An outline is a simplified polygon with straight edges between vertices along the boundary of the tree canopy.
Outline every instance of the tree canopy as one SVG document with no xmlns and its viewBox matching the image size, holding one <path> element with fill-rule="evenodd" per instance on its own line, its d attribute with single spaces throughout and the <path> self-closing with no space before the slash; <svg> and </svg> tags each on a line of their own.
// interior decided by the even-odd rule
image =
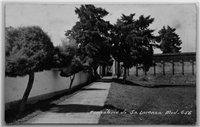
<svg viewBox="0 0 200 127">
<path fill-rule="evenodd" d="M 19 76 L 24 76 L 28 74 L 33 71 L 34 72 L 40 71 L 46 68 L 47 70 L 47 64 L 49 61 L 51 57 L 52 52 L 54 48 L 49 36 L 39 27 L 37 26 L 33 26 L 31 27 L 22 27 L 14 28 L 10 27 L 6 28 L 5 34 L 6 52 L 6 76 L 14 77 Z"/>
<path fill-rule="evenodd" d="M 48 66 L 50 61 L 52 57 L 51 56 L 53 52 L 54 48 L 49 36 L 38 26 L 32 26 L 28 27 L 19 27 L 17 28 L 9 27 L 5 29 L 6 57 L 6 68 L 5 72 L 6 76 L 12 77 L 29 75 L 29 77 L 28 84 L 20 104 L 19 111 L 20 115 L 23 111 L 34 82 L 34 72 L 41 71 L 45 69 L 50 69 L 51 66 Z"/>
<path fill-rule="evenodd" d="M 56 51 L 54 55 L 54 63 L 56 64 L 56 68 L 60 68 L 61 70 L 61 76 L 66 77 L 68 77 L 77 73 L 78 73 L 78 72 L 83 70 L 83 65 L 79 57 L 78 52 L 78 47 L 75 41 L 63 41 L 63 44 L 61 46 L 57 46 L 55 51 Z"/>
<path fill-rule="evenodd" d="M 56 46 L 54 52 L 52 63 L 52 67 L 55 68 L 65 68 L 71 65 L 71 62 L 74 57 L 75 53 L 76 53 L 76 49 L 74 47 L 66 46 Z"/>
<path fill-rule="evenodd" d="M 163 53 L 180 53 L 180 48 L 181 50 L 180 44 L 181 46 L 182 42 L 180 39 L 179 35 L 175 33 L 176 29 L 169 26 L 168 25 L 166 29 L 165 26 L 160 30 L 159 31 L 159 41 L 160 45 L 159 46 L 162 52 L 163 50 Z"/>
<path fill-rule="evenodd" d="M 97 70 L 98 65 L 107 64 L 111 61 L 110 50 L 111 47 L 109 35 L 110 24 L 109 22 L 104 20 L 103 17 L 107 15 L 109 13 L 104 9 L 96 7 L 93 5 L 81 5 L 81 7 L 80 8 L 76 8 L 75 13 L 78 15 L 79 21 L 74 25 L 72 29 L 67 31 L 65 35 L 69 38 L 71 39 L 75 39 L 77 44 L 79 45 L 79 54 L 82 61 L 86 61 L 88 62 L 90 67 L 93 69 L 94 73 L 96 73 L 96 68 Z"/>
<path fill-rule="evenodd" d="M 153 49 L 154 41 L 152 41 L 156 38 L 152 34 L 154 30 L 150 30 L 149 25 L 155 20 L 149 16 L 145 17 L 142 14 L 138 19 L 134 19 L 135 14 L 126 15 L 122 14 L 121 18 L 117 20 L 116 24 L 114 25 L 116 30 L 115 44 L 114 42 L 113 46 L 115 50 L 113 55 L 116 60 L 120 62 L 123 62 L 123 66 L 126 68 L 130 68 L 135 65 L 139 64 L 145 68 L 142 69 L 148 70 L 149 67 L 153 65 Z M 124 69 L 124 73 L 126 76 L 126 69 Z"/>
<path fill-rule="evenodd" d="M 78 50 L 80 55 L 81 61 L 89 61 L 89 65 L 95 70 L 99 65 L 103 65 L 111 63 L 113 58 L 119 62 L 123 62 L 123 66 L 127 68 L 131 68 L 132 66 L 139 65 L 144 69 L 142 70 L 148 71 L 149 68 L 154 65 L 153 60 L 153 49 L 156 45 L 155 42 L 159 38 L 153 35 L 154 30 L 149 28 L 150 24 L 152 24 L 155 19 L 150 16 L 146 16 L 146 17 L 142 15 L 137 19 L 134 18 L 135 14 L 126 15 L 122 14 L 121 18 L 117 20 L 116 24 L 111 24 L 103 19 L 108 13 L 105 9 L 99 8 L 89 4 L 90 5 L 81 5 L 81 7 L 75 9 L 75 13 L 77 14 L 79 19 L 73 27 L 72 29 L 67 31 L 65 35 L 70 39 L 74 39 L 79 46 Z"/>
</svg>

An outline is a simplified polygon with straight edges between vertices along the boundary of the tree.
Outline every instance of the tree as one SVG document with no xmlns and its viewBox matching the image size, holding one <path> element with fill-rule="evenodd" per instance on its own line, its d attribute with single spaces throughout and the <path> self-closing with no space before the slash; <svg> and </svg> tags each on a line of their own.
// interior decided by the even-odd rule
<svg viewBox="0 0 200 127">
<path fill-rule="evenodd" d="M 117 20 L 117 22 L 115 25 L 116 31 L 115 36 L 116 34 L 115 41 L 116 40 L 113 47 L 114 47 L 115 51 L 113 56 L 119 62 L 123 62 L 124 71 L 124 75 L 123 78 L 125 82 L 127 73 L 126 72 L 127 68 L 130 68 L 138 64 L 142 66 L 143 70 L 145 70 L 145 71 L 149 69 L 149 67 L 153 65 L 153 60 L 152 62 L 153 56 L 153 45 L 154 41 L 153 41 L 155 37 L 152 34 L 152 32 L 155 31 L 148 28 L 150 24 L 155 20 L 149 16 L 145 17 L 142 14 L 136 21 L 134 18 L 135 14 L 126 15 L 122 14 L 121 18 Z"/>
<path fill-rule="evenodd" d="M 153 30 L 149 28 L 150 24 L 152 24 L 154 20 L 154 18 L 149 17 L 151 16 L 144 17 L 142 14 L 137 21 L 136 19 L 136 31 L 134 32 L 133 33 L 131 38 L 129 39 L 134 39 L 135 43 L 136 43 L 135 48 L 136 50 L 137 48 L 138 53 L 136 53 L 137 58 L 135 62 L 137 64 L 141 67 L 144 73 L 144 77 L 146 76 L 146 72 L 150 70 L 149 69 L 150 67 L 156 65 L 153 62 L 153 48 L 154 48 L 156 44 L 155 43 L 155 39 L 156 41 L 157 37 L 153 35 L 154 30 Z"/>
<path fill-rule="evenodd" d="M 160 46 L 159 46 L 162 52 L 163 50 L 163 53 L 180 53 L 180 48 L 181 50 L 180 44 L 181 46 L 182 42 L 180 39 L 179 35 L 175 33 L 176 29 L 169 26 L 168 25 L 166 29 L 165 26 L 158 32 L 159 34 L 159 40 Z"/>
<path fill-rule="evenodd" d="M 115 24 L 116 30 L 116 34 L 114 46 L 113 46 L 115 50 L 114 53 L 114 58 L 119 62 L 117 63 L 123 62 L 124 72 L 123 79 L 126 80 L 126 70 L 132 66 L 134 58 L 131 55 L 131 51 L 130 44 L 127 40 L 128 35 L 130 34 L 133 29 L 134 22 L 133 18 L 135 14 L 131 14 L 128 16 L 122 14 L 121 18 L 117 20 L 117 23 Z"/>
<path fill-rule="evenodd" d="M 68 93 L 70 94 L 73 82 L 75 78 L 75 74 L 83 70 L 83 66 L 77 54 L 78 50 L 77 48 L 78 48 L 76 44 L 75 43 L 77 42 L 71 41 L 69 42 L 64 39 L 62 45 L 63 46 L 57 46 L 55 51 L 56 51 L 54 55 L 54 62 L 55 68 L 60 68 L 61 70 L 60 76 L 61 75 L 63 77 L 70 77 L 70 84 L 69 91 Z M 70 43 L 71 42 L 73 43 Z"/>
<path fill-rule="evenodd" d="M 83 70 L 83 66 L 79 60 L 75 58 L 73 58 L 70 65 L 67 67 L 63 68 L 60 75 L 64 77 L 70 77 L 70 81 L 71 79 L 70 84 L 70 85 L 68 94 L 72 93 L 71 92 L 72 85 L 75 78 L 75 74 Z"/>
<path fill-rule="evenodd" d="M 57 68 L 60 69 L 70 66 L 72 60 L 74 56 L 73 55 L 74 53 L 72 52 L 75 52 L 75 49 L 69 47 L 63 46 L 56 46 L 54 52 L 53 59 L 51 64 L 53 68 Z"/>
<path fill-rule="evenodd" d="M 50 61 L 52 52 L 54 49 L 53 45 L 48 35 L 38 26 L 32 26 L 28 27 L 19 27 L 17 28 L 9 27 L 5 29 L 6 57 L 6 61 L 5 65 L 6 65 L 5 75 L 11 77 L 15 77 L 19 76 L 23 77 L 24 76 L 29 75 L 29 79 L 28 84 L 20 104 L 19 111 L 19 115 L 23 112 L 26 103 L 30 92 L 32 88 L 34 80 L 34 73 L 46 69 L 50 69 L 50 66 L 47 66 L 49 61 Z"/>
<path fill-rule="evenodd" d="M 99 65 L 107 65 L 112 62 L 110 54 L 111 50 L 111 45 L 109 36 L 110 32 L 109 31 L 111 26 L 109 22 L 105 21 L 104 21 L 103 17 L 107 15 L 109 13 L 104 9 L 95 7 L 94 5 L 81 5 L 81 7 L 80 8 L 76 8 L 75 12 L 78 16 L 79 20 L 73 27 L 72 29 L 67 31 L 65 35 L 69 38 L 72 39 L 76 40 L 76 41 L 79 46 L 79 53 L 81 60 L 81 61 L 85 61 L 88 62 L 89 66 L 89 70 L 93 77 L 97 79 L 98 75 L 96 71 Z"/>
</svg>

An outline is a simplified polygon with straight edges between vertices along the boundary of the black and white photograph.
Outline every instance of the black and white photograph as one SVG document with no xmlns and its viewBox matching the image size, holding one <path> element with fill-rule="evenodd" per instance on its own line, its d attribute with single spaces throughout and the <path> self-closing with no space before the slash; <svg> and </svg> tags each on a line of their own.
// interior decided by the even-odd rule
<svg viewBox="0 0 200 127">
<path fill-rule="evenodd" d="M 123 125 L 197 125 L 197 79 L 197 55 L 198 29 L 199 25 L 198 21 L 198 2 L 167 2 L 163 3 L 147 2 L 100 2 L 73 2 L 75 3 L 66 2 L 58 3 L 54 2 L 5 2 L 3 6 L 4 18 L 3 34 L 4 56 L 4 83 L 2 88 L 3 124 L 8 125 Z"/>
</svg>

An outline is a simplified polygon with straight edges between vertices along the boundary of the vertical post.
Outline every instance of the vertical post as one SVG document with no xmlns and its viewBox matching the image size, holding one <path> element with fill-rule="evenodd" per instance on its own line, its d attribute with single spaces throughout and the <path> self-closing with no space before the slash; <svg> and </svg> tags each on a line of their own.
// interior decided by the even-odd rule
<svg viewBox="0 0 200 127">
<path fill-rule="evenodd" d="M 102 76 L 102 66 L 100 64 L 98 71 L 99 69 L 99 75 Z"/>
<path fill-rule="evenodd" d="M 102 68 L 102 77 L 105 76 L 105 65 L 103 65 Z"/>
<path fill-rule="evenodd" d="M 115 61 L 115 74 L 117 77 L 118 73 L 118 67 L 117 69 L 118 65 L 116 59 Z"/>
<path fill-rule="evenodd" d="M 101 66 L 101 76 L 103 76 L 103 66 Z"/>
<path fill-rule="evenodd" d="M 196 71 L 194 70 L 195 64 L 196 61 L 193 61 L 193 75 L 194 73 L 194 76 Z"/>
<path fill-rule="evenodd" d="M 161 62 L 163 65 L 163 75 L 165 75 L 165 65 L 164 61 L 161 61 Z"/>
<path fill-rule="evenodd" d="M 112 76 L 113 78 L 116 74 L 116 62 L 117 61 L 113 60 L 112 71 Z"/>
<path fill-rule="evenodd" d="M 105 66 L 105 76 L 107 76 L 108 68 L 109 67 Z"/>
<path fill-rule="evenodd" d="M 192 63 L 192 73 L 194 76 L 194 60 Z"/>
<path fill-rule="evenodd" d="M 127 68 L 127 76 L 129 76 L 129 68 Z"/>
<path fill-rule="evenodd" d="M 169 61 L 172 63 L 172 75 L 174 75 L 174 62 L 173 61 Z"/>
<path fill-rule="evenodd" d="M 185 61 L 181 60 L 182 66 L 182 75 L 184 75 L 184 62 Z"/>
<path fill-rule="evenodd" d="M 156 76 L 156 65 L 152 66 L 154 67 L 154 76 Z"/>
<path fill-rule="evenodd" d="M 118 59 L 117 64 L 117 78 L 121 77 L 120 76 L 121 71 L 120 70 L 120 63 Z"/>
<path fill-rule="evenodd" d="M 138 65 L 136 63 L 136 76 L 138 76 Z"/>
<path fill-rule="evenodd" d="M 145 76 L 147 76 L 147 74 L 146 67 L 144 67 Z"/>
<path fill-rule="evenodd" d="M 98 72 L 96 73 L 100 75 L 100 66 L 98 66 L 96 71 Z"/>
<path fill-rule="evenodd" d="M 192 65 L 192 75 L 194 75 L 194 61 L 192 60 L 190 60 L 190 62 Z"/>
</svg>

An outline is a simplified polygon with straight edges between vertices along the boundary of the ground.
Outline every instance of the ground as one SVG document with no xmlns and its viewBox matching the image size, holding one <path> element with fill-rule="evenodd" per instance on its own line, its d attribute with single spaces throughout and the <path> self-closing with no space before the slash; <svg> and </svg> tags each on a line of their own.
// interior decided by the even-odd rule
<svg viewBox="0 0 200 127">
<path fill-rule="evenodd" d="M 68 93 L 56 96 L 52 98 L 44 100 L 38 101 L 37 103 L 33 104 L 28 104 L 25 106 L 25 110 L 23 112 L 20 116 L 16 115 L 18 114 L 18 109 L 16 105 L 12 106 L 14 107 L 10 109 L 5 111 L 5 123 L 10 124 L 20 124 L 27 120 L 32 118 L 44 112 L 44 111 L 48 111 L 51 108 L 67 99 L 80 91 L 77 91 L 82 87 L 77 87 L 70 92 L 74 94 L 68 95 Z M 81 86 L 83 87 L 86 85 Z"/>
<path fill-rule="evenodd" d="M 162 124 L 166 125 L 173 124 L 183 125 L 188 124 L 192 124 L 192 125 L 196 123 L 196 85 L 192 82 L 182 83 L 182 81 L 177 81 L 172 84 L 170 79 L 163 78 L 163 79 L 159 78 L 159 81 L 155 79 L 148 81 L 141 81 L 136 77 L 128 77 L 129 81 L 125 83 L 118 81 L 112 83 L 105 105 L 103 110 L 105 114 L 102 114 L 99 121 L 100 124 L 137 124 L 141 125 L 156 124 Z M 118 114 L 112 114 L 110 113 L 117 113 Z"/>
<path fill-rule="evenodd" d="M 132 76 L 128 76 L 125 83 L 120 79 L 105 80 L 101 80 L 101 82 L 112 82 L 109 92 L 108 96 L 105 102 L 105 105 L 101 108 L 102 114 L 99 120 L 99 124 L 121 124 L 144 125 L 152 124 L 165 125 L 175 124 L 180 125 L 192 125 L 196 124 L 196 76 L 157 76 L 155 77 L 147 76 L 147 78 L 136 77 Z M 64 95 L 40 102 L 36 104 L 32 105 L 27 105 L 25 110 L 22 116 L 16 118 L 17 110 L 6 111 L 6 115 L 5 117 L 6 123 L 20 124 L 29 119 L 41 113 L 50 109 L 56 104 L 68 99 L 69 95 Z M 78 90 L 73 92 L 79 92 Z"/>
</svg>

